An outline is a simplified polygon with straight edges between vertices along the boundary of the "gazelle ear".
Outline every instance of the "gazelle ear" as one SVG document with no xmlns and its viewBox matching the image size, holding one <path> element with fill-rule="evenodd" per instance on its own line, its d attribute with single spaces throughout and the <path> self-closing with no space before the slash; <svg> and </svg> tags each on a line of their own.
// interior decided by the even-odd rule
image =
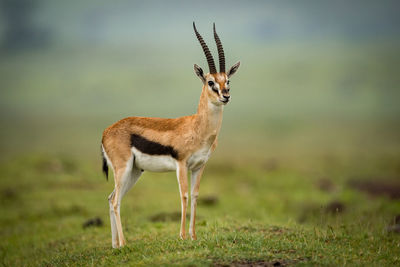
<svg viewBox="0 0 400 267">
<path fill-rule="evenodd" d="M 238 62 L 231 67 L 227 73 L 228 78 L 230 78 L 238 69 L 240 65 L 240 61 Z"/>
<path fill-rule="evenodd" d="M 194 70 L 196 74 L 201 80 L 203 83 L 203 85 L 206 81 L 206 80 L 203 70 L 196 64 L 194 64 Z"/>
</svg>

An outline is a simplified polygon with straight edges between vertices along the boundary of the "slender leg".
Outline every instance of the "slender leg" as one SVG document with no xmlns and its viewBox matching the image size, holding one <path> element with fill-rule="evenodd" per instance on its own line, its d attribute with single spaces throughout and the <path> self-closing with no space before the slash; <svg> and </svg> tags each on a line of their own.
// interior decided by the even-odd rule
<svg viewBox="0 0 400 267">
<path fill-rule="evenodd" d="M 189 233 L 193 241 L 197 239 L 195 231 L 195 221 L 197 202 L 198 194 L 199 190 L 200 182 L 205 165 L 200 168 L 192 171 L 191 180 L 191 209 L 190 220 Z"/>
<path fill-rule="evenodd" d="M 120 181 L 115 185 L 114 193 L 111 200 L 113 202 L 111 203 L 114 215 L 117 235 L 118 237 L 118 243 L 117 247 L 121 247 L 125 245 L 126 241 L 124 237 L 122 227 L 120 215 L 120 209 L 121 201 L 123 197 L 128 191 L 138 180 L 142 172 L 138 169 L 134 167 L 132 168 L 127 167 L 125 171 L 121 175 L 121 176 L 117 177 L 116 181 Z M 114 246 L 114 239 L 113 241 L 113 248 Z"/>
<path fill-rule="evenodd" d="M 113 197 L 114 199 L 115 192 L 115 188 L 111 194 L 110 194 L 108 198 L 109 204 L 110 220 L 111 224 L 112 242 L 112 247 L 114 248 L 118 248 L 119 244 L 118 239 L 118 235 L 116 225 L 116 221 L 115 217 L 114 208 L 112 202 Z"/>
<path fill-rule="evenodd" d="M 177 175 L 180 193 L 181 201 L 181 224 L 180 235 L 181 239 L 185 239 L 186 237 L 186 210 L 188 202 L 188 186 L 187 171 L 188 173 L 187 167 L 185 162 L 183 163 L 179 163 L 178 166 L 177 171 Z"/>
</svg>

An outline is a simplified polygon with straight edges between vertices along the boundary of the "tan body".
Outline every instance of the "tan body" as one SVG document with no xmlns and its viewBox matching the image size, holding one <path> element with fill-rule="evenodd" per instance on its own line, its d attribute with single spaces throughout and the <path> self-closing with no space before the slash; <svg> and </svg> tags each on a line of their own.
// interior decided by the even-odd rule
<svg viewBox="0 0 400 267">
<path fill-rule="evenodd" d="M 202 81 L 203 86 L 197 113 L 193 115 L 171 119 L 160 118 L 128 117 L 117 122 L 106 129 L 103 134 L 102 143 L 102 151 L 107 164 L 112 167 L 114 174 L 115 188 L 109 197 L 111 227 L 112 231 L 112 247 L 120 247 L 125 245 L 120 216 L 120 207 L 121 199 L 132 186 L 136 183 L 143 171 L 176 171 L 177 175 L 180 193 L 182 214 L 180 235 L 182 239 L 186 238 L 186 210 L 188 202 L 188 174 L 191 173 L 191 213 L 189 233 L 192 239 L 196 239 L 195 228 L 195 218 L 200 179 L 205 165 L 212 152 L 216 148 L 217 140 L 221 125 L 224 105 L 229 102 L 229 85 L 228 78 L 235 73 L 239 66 L 238 62 L 226 73 L 220 73 L 204 74 L 201 68 L 195 65 L 195 71 Z"/>
</svg>

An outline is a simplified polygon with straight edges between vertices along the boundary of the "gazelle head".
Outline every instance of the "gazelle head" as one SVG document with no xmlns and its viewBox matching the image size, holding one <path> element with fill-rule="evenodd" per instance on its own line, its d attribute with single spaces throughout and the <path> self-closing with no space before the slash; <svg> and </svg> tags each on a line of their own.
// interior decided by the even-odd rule
<svg viewBox="0 0 400 267">
<path fill-rule="evenodd" d="M 200 43 L 205 54 L 208 64 L 210 72 L 205 74 L 202 69 L 202 68 L 195 64 L 194 68 L 196 75 L 200 78 L 203 83 L 204 90 L 207 90 L 207 95 L 210 102 L 216 105 L 224 105 L 228 103 L 230 99 L 230 83 L 229 78 L 236 72 L 240 65 L 240 62 L 238 62 L 231 67 L 226 73 L 225 68 L 225 59 L 223 47 L 215 28 L 215 22 L 213 26 L 214 34 L 214 38 L 216 42 L 218 51 L 220 70 L 221 71 L 217 72 L 214 61 L 213 57 L 208 47 L 204 41 L 202 37 L 198 32 L 196 28 L 194 21 L 193 25 L 196 36 Z"/>
</svg>

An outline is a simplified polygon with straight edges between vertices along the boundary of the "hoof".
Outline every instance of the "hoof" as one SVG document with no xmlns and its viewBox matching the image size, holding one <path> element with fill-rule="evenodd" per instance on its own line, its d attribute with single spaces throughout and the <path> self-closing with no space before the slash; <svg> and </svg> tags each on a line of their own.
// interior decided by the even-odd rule
<svg viewBox="0 0 400 267">
<path fill-rule="evenodd" d="M 184 240 L 186 239 L 186 234 L 185 233 L 181 233 L 180 236 L 181 239 Z"/>
</svg>

